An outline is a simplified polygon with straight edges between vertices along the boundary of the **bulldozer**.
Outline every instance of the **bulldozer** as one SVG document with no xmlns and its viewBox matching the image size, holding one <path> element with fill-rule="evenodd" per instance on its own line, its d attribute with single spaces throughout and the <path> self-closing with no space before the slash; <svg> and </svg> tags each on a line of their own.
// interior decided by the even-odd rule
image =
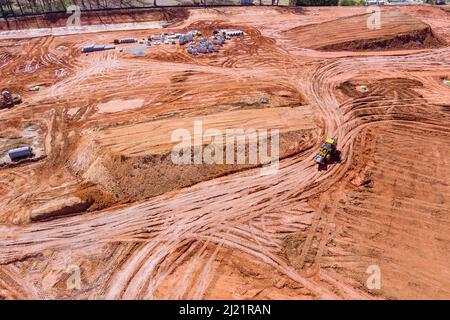
<svg viewBox="0 0 450 320">
<path fill-rule="evenodd" d="M 0 103 L 0 109 L 3 108 L 9 108 L 13 107 L 13 106 L 21 103 L 22 101 L 20 95 L 14 93 L 10 93 L 8 89 L 3 89 L 1 93 L 3 102 L 2 100 Z"/>
<path fill-rule="evenodd" d="M 314 159 L 314 161 L 320 165 L 324 165 L 332 163 L 339 155 L 339 153 L 337 149 L 337 139 L 335 138 L 329 138 L 324 141 L 322 146 L 319 152 Z"/>
</svg>

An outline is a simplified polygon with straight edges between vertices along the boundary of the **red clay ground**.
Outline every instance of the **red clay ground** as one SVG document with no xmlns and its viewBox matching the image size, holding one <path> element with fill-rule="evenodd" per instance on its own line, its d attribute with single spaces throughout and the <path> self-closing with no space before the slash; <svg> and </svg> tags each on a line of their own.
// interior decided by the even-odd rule
<svg viewBox="0 0 450 320">
<path fill-rule="evenodd" d="M 130 20 L 154 24 L 155 28 L 106 32 L 87 26 L 83 34 L 38 36 L 42 29 L 0 33 L 0 86 L 22 94 L 24 103 L 11 109 L 0 110 L 0 161 L 12 147 L 29 144 L 41 152 L 38 160 L 0 168 L 0 297 L 7 299 L 61 298 L 66 299 L 187 299 L 417 299 L 450 299 L 450 259 L 449 114 L 450 88 L 443 81 L 450 78 L 449 12 L 433 6 L 384 7 L 381 18 L 384 26 L 375 32 L 364 29 L 365 8 L 313 8 L 301 10 L 269 8 L 198 9 L 171 13 L 177 22 L 167 31 L 185 31 L 194 27 L 208 34 L 216 27 L 241 28 L 247 36 L 229 41 L 219 53 L 192 58 L 179 46 L 151 47 L 143 58 L 116 50 L 83 55 L 79 49 L 87 43 L 110 43 L 117 37 L 132 36 L 140 38 L 161 32 L 157 26 L 167 19 L 150 12 Z M 175 165 L 170 161 L 171 133 L 176 128 L 193 129 L 194 120 L 203 120 L 206 128 L 280 129 L 280 168 L 276 174 L 264 175 L 253 165 Z M 312 160 L 323 138 L 336 135 L 343 161 L 319 172 Z M 381 269 L 381 289 L 367 288 L 367 269 L 374 264 Z M 75 267 L 80 269 L 81 290 L 66 288 Z M 26 27 L 48 26 L 46 21 L 35 21 Z M 34 85 L 44 86 L 40 92 L 28 91 Z M 359 84 L 368 86 L 366 93 L 357 90 Z M 358 22 L 361 28 L 354 28 L 350 22 Z"/>
</svg>

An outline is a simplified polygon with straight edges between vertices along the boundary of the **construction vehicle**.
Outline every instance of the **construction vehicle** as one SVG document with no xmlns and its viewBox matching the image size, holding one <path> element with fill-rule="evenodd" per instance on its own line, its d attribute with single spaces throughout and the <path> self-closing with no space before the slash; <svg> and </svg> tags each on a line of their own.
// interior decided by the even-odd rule
<svg viewBox="0 0 450 320">
<path fill-rule="evenodd" d="M 337 139 L 335 138 L 329 138 L 324 141 L 322 146 L 318 154 L 314 159 L 314 161 L 320 165 L 328 164 L 334 161 L 334 159 L 338 156 L 337 145 Z"/>
<path fill-rule="evenodd" d="M 13 106 L 21 103 L 22 101 L 20 95 L 16 94 L 11 94 L 8 89 L 3 89 L 1 93 L 3 101 L 1 102 L 0 103 L 0 108 L 9 108 L 13 107 Z"/>
</svg>

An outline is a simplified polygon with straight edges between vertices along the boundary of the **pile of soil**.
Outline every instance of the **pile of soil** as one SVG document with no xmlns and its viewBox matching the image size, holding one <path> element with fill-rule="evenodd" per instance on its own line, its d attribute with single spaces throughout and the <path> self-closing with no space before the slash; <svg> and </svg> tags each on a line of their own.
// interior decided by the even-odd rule
<svg viewBox="0 0 450 320">
<path fill-rule="evenodd" d="M 355 40 L 326 46 L 322 47 L 322 50 L 329 51 L 343 51 L 378 50 L 403 49 L 437 48 L 442 46 L 443 43 L 434 33 L 430 26 L 423 27 L 425 28 L 399 34 L 389 37 L 365 40 Z"/>
<path fill-rule="evenodd" d="M 433 32 L 432 28 L 427 24 L 406 14 L 395 11 L 382 11 L 379 16 L 380 28 L 369 29 L 368 22 L 372 14 L 364 14 L 347 17 L 321 23 L 297 27 L 284 32 L 287 37 L 301 47 L 324 51 L 356 51 L 369 50 L 374 51 L 402 49 L 412 49 L 435 48 L 444 46 L 445 42 Z"/>
<path fill-rule="evenodd" d="M 92 183 L 105 193 L 109 195 L 118 202 L 136 201 L 149 198 L 175 190 L 181 189 L 198 183 L 243 170 L 258 167 L 260 164 L 248 164 L 249 160 L 245 164 L 195 164 L 177 165 L 172 162 L 171 151 L 158 154 L 150 154 L 139 156 L 130 156 L 115 154 L 93 147 L 86 147 L 82 145 L 78 148 L 77 156 L 70 161 L 70 170 L 87 183 Z M 285 158 L 301 152 L 310 147 L 315 140 L 316 131 L 308 130 L 298 130 L 280 134 L 280 159 Z M 249 149 L 247 144 L 245 151 L 247 161 Z M 191 155 L 194 155 L 194 150 L 191 150 Z M 86 162 L 80 163 L 81 158 Z"/>
</svg>

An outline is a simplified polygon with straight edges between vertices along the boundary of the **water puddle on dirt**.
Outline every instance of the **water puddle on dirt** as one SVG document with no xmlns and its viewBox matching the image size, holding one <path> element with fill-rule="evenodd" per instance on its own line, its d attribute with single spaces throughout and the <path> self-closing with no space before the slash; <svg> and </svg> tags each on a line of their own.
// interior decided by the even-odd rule
<svg viewBox="0 0 450 320">
<path fill-rule="evenodd" d="M 144 99 L 131 99 L 129 100 L 114 100 L 101 104 L 97 106 L 97 109 L 99 113 L 111 113 L 120 112 L 128 110 L 135 109 L 142 107 L 144 103 Z"/>
</svg>

